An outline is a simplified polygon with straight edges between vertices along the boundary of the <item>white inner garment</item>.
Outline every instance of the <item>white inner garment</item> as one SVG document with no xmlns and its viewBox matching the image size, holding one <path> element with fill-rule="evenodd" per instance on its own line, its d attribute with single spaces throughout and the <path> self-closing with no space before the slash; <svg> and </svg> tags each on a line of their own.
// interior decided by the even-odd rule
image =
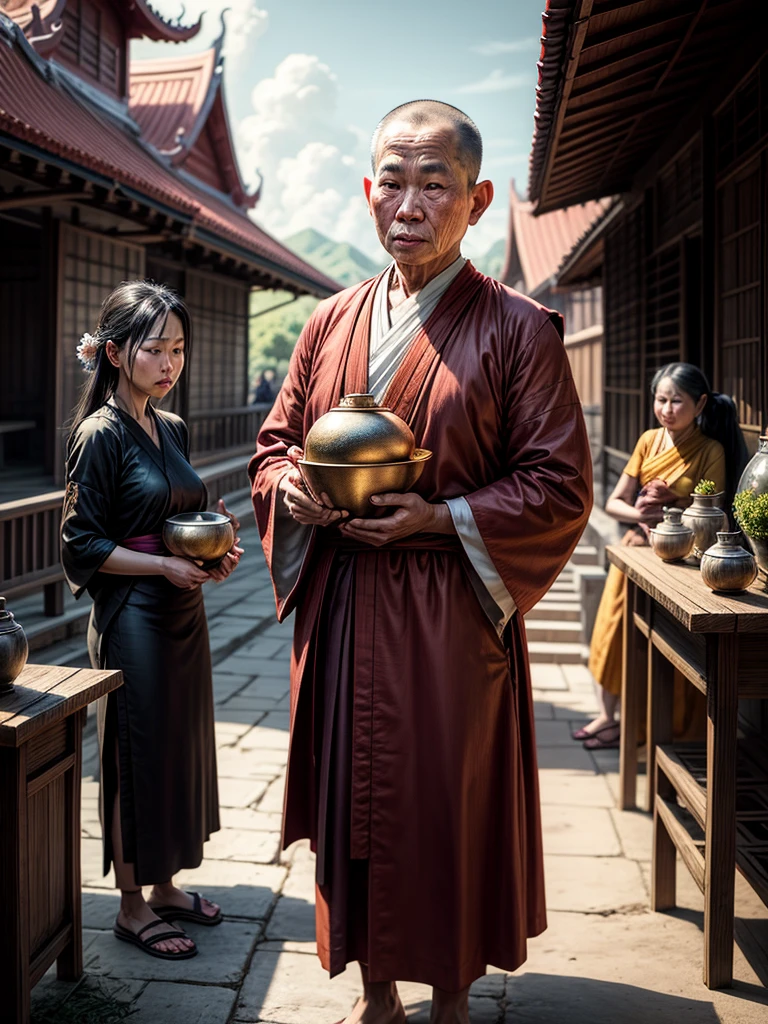
<svg viewBox="0 0 768 1024">
<path fill-rule="evenodd" d="M 380 279 L 374 298 L 369 345 L 368 390 L 380 404 L 403 359 L 422 326 L 429 318 L 449 286 L 467 262 L 461 257 L 419 291 L 414 293 L 391 311 L 389 305 L 389 289 L 394 268 Z M 495 567 L 476 524 L 470 505 L 464 496 L 446 500 L 457 533 L 473 570 L 471 581 L 482 607 L 499 635 L 503 633 L 505 626 L 516 609 L 515 603 Z"/>
</svg>

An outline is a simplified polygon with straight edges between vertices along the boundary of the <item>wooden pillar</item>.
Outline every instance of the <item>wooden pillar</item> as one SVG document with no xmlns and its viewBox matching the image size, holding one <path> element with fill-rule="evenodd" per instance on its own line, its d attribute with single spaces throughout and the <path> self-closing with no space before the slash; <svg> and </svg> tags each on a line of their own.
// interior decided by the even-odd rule
<svg viewBox="0 0 768 1024">
<path fill-rule="evenodd" d="M 737 731 L 738 698 L 737 685 L 738 651 L 737 633 L 707 634 L 706 670 L 707 686 L 707 784 L 704 899 L 704 981 L 708 988 L 731 987 L 733 972 L 733 932 L 735 893 Z"/>
<path fill-rule="evenodd" d="M 27 799 L 26 791 L 27 779 L 26 747 L 17 750 L 10 748 L 0 748 L 0 826 L 5 833 L 4 841 L 0 842 L 0 962 L 3 966 L 4 981 L 2 991 L 3 1020 L 11 1024 L 28 1024 L 30 1009 L 29 914 Z"/>
<path fill-rule="evenodd" d="M 637 747 L 640 731 L 642 697 L 645 691 L 645 680 L 648 642 L 634 624 L 634 615 L 637 605 L 638 588 L 629 578 L 625 578 L 625 598 L 623 628 L 622 680 L 619 807 L 623 810 L 634 809 L 637 801 Z"/>
<path fill-rule="evenodd" d="M 58 368 L 60 363 L 60 336 L 58 319 L 58 292 L 59 286 L 58 263 L 59 252 L 58 231 L 59 223 L 52 215 L 51 207 L 45 207 L 42 212 L 41 259 L 41 313 L 40 320 L 41 340 L 40 349 L 43 361 L 40 368 L 45 375 L 44 464 L 46 474 L 55 475 L 60 452 L 59 427 L 56 417 Z"/>
<path fill-rule="evenodd" d="M 87 708 L 83 708 L 69 718 L 68 727 L 71 731 L 71 743 L 74 754 L 74 762 L 66 777 L 66 866 L 66 904 L 65 915 L 72 925 L 69 941 L 57 958 L 57 976 L 60 980 L 75 981 L 81 977 L 83 970 L 81 870 L 79 851 L 81 820 L 82 737 L 87 715 Z"/>
</svg>

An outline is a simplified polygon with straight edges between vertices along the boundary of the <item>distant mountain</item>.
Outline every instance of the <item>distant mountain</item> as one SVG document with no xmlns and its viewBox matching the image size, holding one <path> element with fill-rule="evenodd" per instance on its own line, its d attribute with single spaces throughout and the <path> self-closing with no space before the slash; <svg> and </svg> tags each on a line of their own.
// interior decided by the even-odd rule
<svg viewBox="0 0 768 1024">
<path fill-rule="evenodd" d="M 500 239 L 492 245 L 490 249 L 482 256 L 471 261 L 478 271 L 494 278 L 499 279 L 504 268 L 504 264 L 506 251 L 506 240 Z"/>
<path fill-rule="evenodd" d="M 372 277 L 379 273 L 385 265 L 384 261 L 377 263 L 349 243 L 333 241 L 315 229 L 305 229 L 283 240 L 286 245 L 312 265 L 343 285 L 348 286 Z"/>
</svg>

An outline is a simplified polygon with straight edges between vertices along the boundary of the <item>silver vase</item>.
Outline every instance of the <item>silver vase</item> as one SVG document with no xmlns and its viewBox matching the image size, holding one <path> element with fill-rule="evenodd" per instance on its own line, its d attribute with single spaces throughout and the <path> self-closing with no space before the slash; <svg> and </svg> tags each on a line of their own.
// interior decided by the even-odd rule
<svg viewBox="0 0 768 1024">
<path fill-rule="evenodd" d="M 694 544 L 693 553 L 696 558 L 701 559 L 704 553 L 717 542 L 718 533 L 728 529 L 728 519 L 726 513 L 722 510 L 721 505 L 724 494 L 722 492 L 715 494 L 691 494 L 692 504 L 683 512 L 682 522 L 693 530 L 694 536 Z"/>
<path fill-rule="evenodd" d="M 737 488 L 737 494 L 748 489 L 758 496 L 768 492 L 768 436 L 760 436 L 758 450 L 744 469 Z M 756 558 L 758 567 L 764 580 L 768 585 L 768 540 L 752 538 L 745 534 L 750 547 Z"/>
</svg>

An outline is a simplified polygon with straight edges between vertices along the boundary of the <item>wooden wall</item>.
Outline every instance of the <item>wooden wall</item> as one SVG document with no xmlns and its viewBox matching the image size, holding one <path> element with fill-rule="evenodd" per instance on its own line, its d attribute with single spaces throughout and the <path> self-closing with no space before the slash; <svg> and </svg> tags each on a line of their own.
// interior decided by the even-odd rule
<svg viewBox="0 0 768 1024">
<path fill-rule="evenodd" d="M 190 415 L 206 411 L 240 407 L 247 403 L 247 360 L 249 295 L 249 284 L 210 273 L 186 270 L 185 295 L 192 316 L 193 344 L 188 383 Z"/>
</svg>

